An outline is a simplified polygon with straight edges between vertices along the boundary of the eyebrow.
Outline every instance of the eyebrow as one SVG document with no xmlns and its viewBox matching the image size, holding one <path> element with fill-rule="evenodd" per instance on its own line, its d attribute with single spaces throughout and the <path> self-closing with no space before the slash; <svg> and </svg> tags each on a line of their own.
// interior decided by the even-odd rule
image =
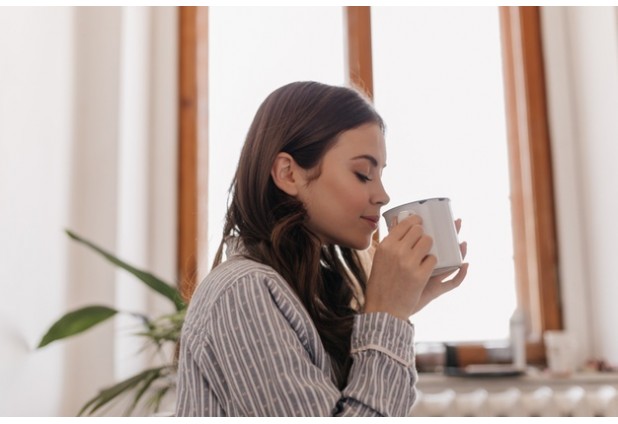
<svg viewBox="0 0 618 424">
<path fill-rule="evenodd" d="M 365 159 L 369 161 L 374 167 L 378 167 L 378 162 L 376 158 L 370 155 L 363 154 L 352 158 L 352 160 L 363 159 Z M 386 164 L 383 166 L 386 167 Z"/>
</svg>

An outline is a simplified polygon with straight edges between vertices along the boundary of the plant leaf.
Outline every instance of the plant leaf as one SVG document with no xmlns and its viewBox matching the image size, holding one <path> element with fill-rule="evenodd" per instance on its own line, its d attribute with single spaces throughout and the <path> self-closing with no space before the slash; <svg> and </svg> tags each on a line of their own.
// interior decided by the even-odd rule
<svg viewBox="0 0 618 424">
<path fill-rule="evenodd" d="M 128 410 L 126 415 L 130 415 L 137 406 L 138 402 L 150 387 L 155 380 L 161 378 L 161 369 L 159 372 L 150 374 L 144 378 L 141 387 L 137 391 L 135 395 L 132 403 Z"/>
<path fill-rule="evenodd" d="M 86 307 L 67 313 L 54 323 L 43 337 L 37 348 L 41 348 L 54 341 L 72 336 L 80 333 L 106 320 L 115 315 L 118 311 L 112 308 L 105 306 L 94 305 Z"/>
<path fill-rule="evenodd" d="M 161 403 L 164 397 L 173 386 L 174 385 L 170 384 L 165 386 L 161 387 L 155 391 L 153 395 L 147 400 L 146 405 L 149 409 L 153 411 L 155 414 L 158 413 L 161 405 Z"/>
<path fill-rule="evenodd" d="M 180 311 L 186 306 L 177 288 L 167 283 L 148 272 L 136 268 L 130 265 L 89 241 L 81 237 L 69 230 L 65 230 L 69 237 L 87 246 L 103 256 L 109 261 L 132 274 L 151 288 L 173 302 L 177 310 Z"/>
<path fill-rule="evenodd" d="M 158 344 L 166 341 L 177 342 L 180 338 L 182 327 L 186 313 L 186 308 L 182 310 L 169 315 L 165 315 L 153 320 L 149 321 L 146 327 L 148 330 L 136 333 L 136 335 L 145 337 Z"/>
<path fill-rule="evenodd" d="M 81 409 L 77 416 L 81 416 L 85 413 L 91 415 L 103 406 L 107 404 L 122 394 L 136 388 L 142 381 L 146 382 L 154 377 L 154 379 L 159 378 L 162 371 L 169 367 L 168 365 L 160 367 L 152 368 L 145 370 L 114 385 L 102 390 L 93 398 L 86 403 Z"/>
</svg>

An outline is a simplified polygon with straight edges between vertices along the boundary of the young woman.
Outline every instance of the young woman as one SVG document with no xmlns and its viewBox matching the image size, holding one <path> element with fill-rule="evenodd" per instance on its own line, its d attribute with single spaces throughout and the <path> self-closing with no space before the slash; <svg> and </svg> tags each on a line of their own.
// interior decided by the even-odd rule
<svg viewBox="0 0 618 424">
<path fill-rule="evenodd" d="M 386 163 L 384 124 L 370 103 L 355 90 L 312 82 L 296 82 L 277 89 L 261 105 L 248 132 L 232 185 L 223 238 L 211 272 L 197 288 L 189 306 L 180 345 L 177 416 L 406 416 L 415 401 L 414 328 L 408 318 L 436 297 L 458 286 L 466 275 L 467 263 L 449 281 L 445 275 L 430 278 L 436 259 L 429 252 L 433 240 L 424 233 L 419 216 L 412 216 L 397 224 L 375 249 L 369 268 L 364 266 L 360 254 L 371 246 L 383 206 L 390 201 L 380 179 Z M 222 249 L 227 248 L 226 259 L 222 262 Z"/>
</svg>

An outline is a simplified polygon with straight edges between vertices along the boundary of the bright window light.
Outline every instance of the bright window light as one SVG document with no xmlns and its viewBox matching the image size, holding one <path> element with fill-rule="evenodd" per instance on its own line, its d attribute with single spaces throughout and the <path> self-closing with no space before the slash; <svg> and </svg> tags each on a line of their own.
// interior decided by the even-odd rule
<svg viewBox="0 0 618 424">
<path fill-rule="evenodd" d="M 419 341 L 463 341 L 501 339 L 508 336 L 508 320 L 516 305 L 509 190 L 509 181 L 498 7 L 411 7 L 405 8 L 373 7 L 372 20 L 375 105 L 387 123 L 387 167 L 384 172 L 384 183 L 391 197 L 391 206 L 418 199 L 433 197 L 450 197 L 454 215 L 464 221 L 459 239 L 468 241 L 468 255 L 465 260 L 470 263 L 468 277 L 458 289 L 438 299 L 412 318 Z M 383 225 L 381 235 L 387 234 Z"/>
<path fill-rule="evenodd" d="M 227 194 L 249 126 L 259 106 L 269 93 L 283 85 L 298 80 L 313 80 L 335 85 L 342 85 L 346 82 L 344 77 L 343 16 L 341 7 L 209 7 L 209 14 L 209 159 L 209 260 L 211 264 L 220 241 L 226 208 Z"/>
<path fill-rule="evenodd" d="M 416 199 L 439 196 L 450 197 L 454 213 L 464 221 L 460 239 L 468 241 L 470 269 L 467 280 L 457 291 L 444 296 L 413 317 L 418 341 L 461 341 L 502 339 L 508 336 L 508 319 L 516 306 L 510 208 L 507 152 L 498 9 L 494 7 L 372 7 L 373 63 L 375 106 L 386 121 L 388 165 L 384 172 L 385 185 L 391 197 L 391 206 Z M 209 263 L 213 259 L 221 234 L 228 190 L 245 136 L 253 116 L 262 100 L 277 87 L 296 80 L 312 80 L 341 85 L 345 82 L 343 55 L 343 19 L 341 7 L 210 7 L 209 156 Z M 387 233 L 384 224 L 380 230 L 382 236 Z"/>
</svg>

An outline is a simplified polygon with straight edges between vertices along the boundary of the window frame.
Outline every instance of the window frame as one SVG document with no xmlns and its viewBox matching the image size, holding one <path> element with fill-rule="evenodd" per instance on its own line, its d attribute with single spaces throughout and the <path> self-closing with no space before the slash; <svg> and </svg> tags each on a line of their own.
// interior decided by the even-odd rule
<svg viewBox="0 0 618 424">
<path fill-rule="evenodd" d="M 505 87 L 507 134 L 509 154 L 515 271 L 518 306 L 522 308 L 527 319 L 527 355 L 529 363 L 545 363 L 543 333 L 547 330 L 563 329 L 563 323 L 558 268 L 558 250 L 551 150 L 542 44 L 540 6 L 510 7 L 502 6 L 500 11 L 503 51 L 503 64 Z"/>
<path fill-rule="evenodd" d="M 525 313 L 527 325 L 527 363 L 545 363 L 543 331 L 563 328 L 558 269 L 558 257 L 551 152 L 541 34 L 540 6 L 515 7 L 499 6 L 505 89 L 505 107 L 506 113 L 517 304 Z M 209 268 L 202 258 L 207 258 L 208 132 L 208 7 L 179 6 L 179 87 L 179 150 L 178 279 L 181 291 L 190 293 L 197 283 L 198 268 L 204 272 Z M 349 83 L 364 90 L 369 98 L 373 97 L 371 30 L 370 6 L 346 6 L 344 12 L 346 31 L 346 66 Z M 483 343 L 467 345 L 466 363 L 483 363 L 487 358 Z"/>
<path fill-rule="evenodd" d="M 198 283 L 198 277 L 203 271 L 208 269 L 207 259 L 208 237 L 207 233 L 208 225 L 208 82 L 209 75 L 208 62 L 208 18 L 209 10 L 207 6 L 184 6 L 178 8 L 179 77 L 178 118 L 178 165 L 177 278 L 179 289 L 186 301 Z"/>
</svg>

